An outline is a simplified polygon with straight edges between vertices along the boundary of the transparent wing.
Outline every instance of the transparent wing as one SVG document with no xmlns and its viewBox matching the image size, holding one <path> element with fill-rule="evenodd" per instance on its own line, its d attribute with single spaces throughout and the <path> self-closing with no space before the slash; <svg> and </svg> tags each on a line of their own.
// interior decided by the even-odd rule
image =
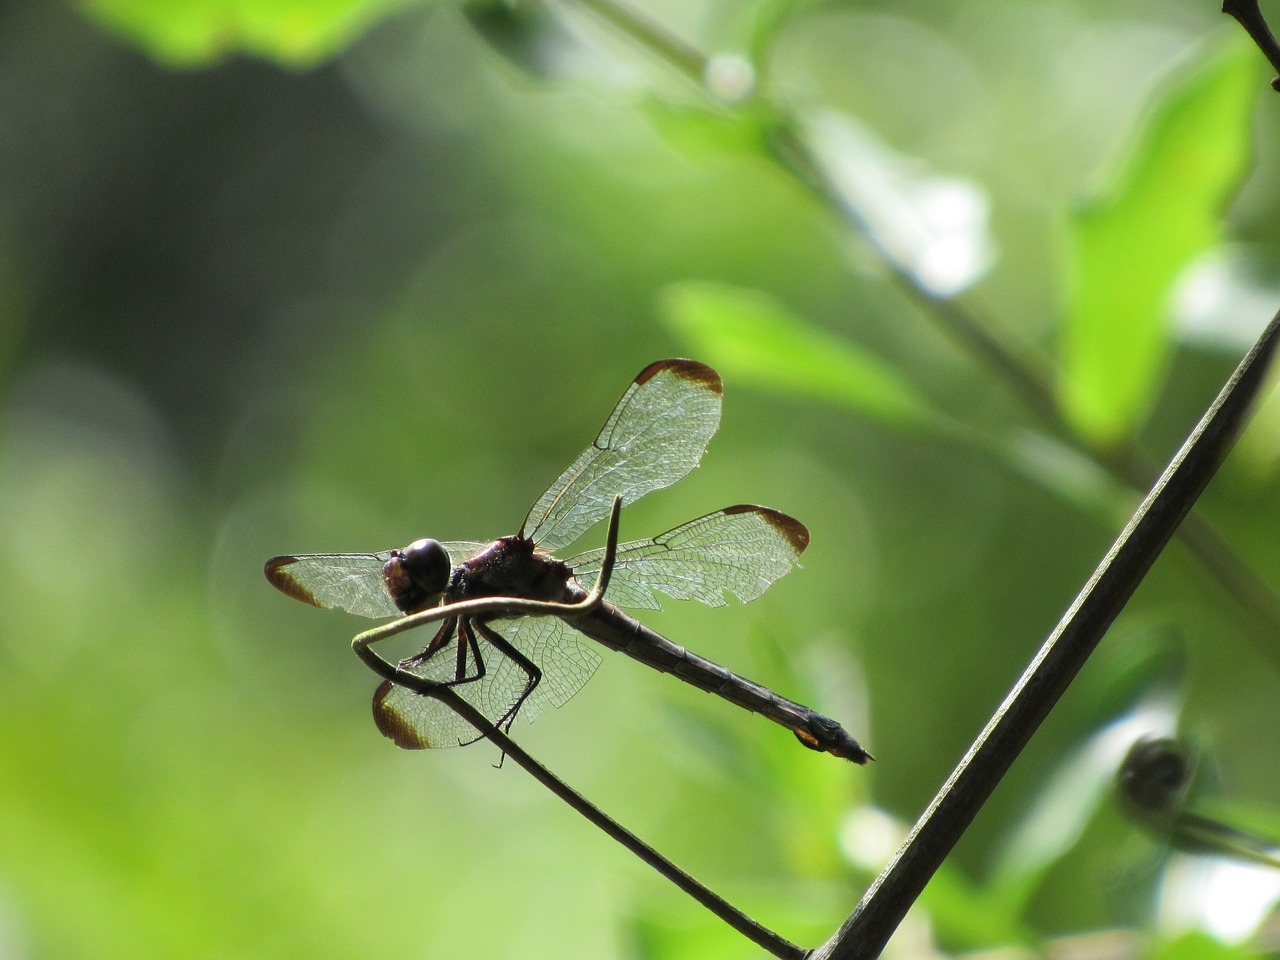
<svg viewBox="0 0 1280 960">
<path fill-rule="evenodd" d="M 390 550 L 374 554 L 318 554 L 274 557 L 265 564 L 264 572 L 269 582 L 286 595 L 321 608 L 340 608 L 357 615 L 372 618 L 398 617 L 403 615 L 388 593 L 382 579 L 382 567 L 391 557 Z M 469 542 L 445 542 L 444 546 L 455 565 L 479 552 L 484 544 Z"/>
<path fill-rule="evenodd" d="M 532 722 L 548 702 L 557 708 L 569 700 L 590 678 L 601 661 L 599 655 L 587 639 L 553 616 L 495 620 L 489 625 L 542 669 L 542 680 L 520 708 L 519 717 Z M 385 682 L 374 695 L 374 711 L 378 727 L 401 747 L 413 749 L 451 747 L 471 743 L 479 737 L 477 730 L 439 701 Z M 456 685 L 453 689 L 495 724 L 513 706 L 526 687 L 525 672 L 476 634 L 487 671 L 482 679 Z M 458 663 L 458 636 L 426 658 L 411 658 L 400 666 L 430 681 L 454 680 Z M 475 672 L 468 653 L 467 673 Z"/>
<path fill-rule="evenodd" d="M 770 508 L 740 504 L 703 516 L 649 540 L 620 544 L 605 599 L 621 607 L 659 609 L 660 605 L 652 590 L 676 599 L 695 599 L 712 606 L 724 606 L 726 591 L 745 603 L 754 600 L 794 567 L 809 542 L 808 530 L 799 521 Z M 583 589 L 591 589 L 599 575 L 603 549 L 590 550 L 567 561 Z"/>
<path fill-rule="evenodd" d="M 708 366 L 691 360 L 669 359 L 656 362 L 645 368 L 621 397 L 593 444 L 584 450 L 533 506 L 523 524 L 521 532 L 551 552 L 569 544 L 608 513 L 616 496 L 622 496 L 625 504 L 679 481 L 696 467 L 719 424 L 722 388 L 719 376 Z"/>
<path fill-rule="evenodd" d="M 376 554 L 325 554 L 277 557 L 266 562 L 265 573 L 268 581 L 286 595 L 321 608 L 338 607 L 360 616 L 378 618 L 402 615 L 386 591 L 381 577 L 383 566 L 390 558 L 389 551 Z"/>
</svg>

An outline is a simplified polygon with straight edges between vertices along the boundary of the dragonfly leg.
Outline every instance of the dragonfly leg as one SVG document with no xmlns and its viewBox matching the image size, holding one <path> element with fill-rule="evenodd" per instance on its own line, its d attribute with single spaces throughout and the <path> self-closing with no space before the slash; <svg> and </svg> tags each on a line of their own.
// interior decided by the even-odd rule
<svg viewBox="0 0 1280 960">
<path fill-rule="evenodd" d="M 402 660 L 375 692 L 373 702 L 375 721 L 379 729 L 399 746 L 412 749 L 440 745 L 423 739 L 419 731 L 405 727 L 401 718 L 384 708 L 384 701 L 395 686 L 399 686 L 424 696 L 430 696 L 430 688 L 449 688 L 482 680 L 486 674 L 486 665 L 469 619 L 453 617 L 445 621 L 427 646 L 420 653 Z M 428 662 L 442 651 L 455 636 L 456 629 L 457 647 L 452 679 L 430 679 L 414 672 L 413 668 Z M 459 741 L 459 745 L 466 745 L 483 737 L 479 734 L 474 740 Z M 474 673 L 468 673 L 468 661 L 475 664 Z"/>
<path fill-rule="evenodd" d="M 446 683 L 447 687 L 481 680 L 486 674 L 486 666 L 480 649 L 471 626 L 471 621 L 467 619 L 461 619 L 459 627 L 459 638 L 455 679 Z M 473 676 L 466 676 L 466 663 L 468 650 L 477 670 Z"/>
<path fill-rule="evenodd" d="M 486 674 L 486 666 L 472 627 L 472 621 L 465 618 L 460 621 L 456 672 L 454 681 L 444 682 L 440 685 L 451 687 L 465 683 L 481 680 Z M 476 674 L 469 677 L 465 675 L 467 653 L 469 649 L 476 665 Z M 460 746 L 466 746 L 484 738 L 482 733 L 472 739 L 458 742 Z"/>
<path fill-rule="evenodd" d="M 400 662 L 399 669 L 405 670 L 429 661 L 441 651 L 452 637 L 456 625 L 457 631 L 457 650 L 455 656 L 456 661 L 453 679 L 429 681 L 442 686 L 453 686 L 479 681 L 486 675 L 486 666 L 468 619 L 450 618 L 442 626 L 425 649 L 419 653 Z M 475 663 L 475 673 L 468 675 L 468 660 Z"/>
<path fill-rule="evenodd" d="M 541 681 L 543 673 L 533 662 L 503 637 L 488 627 L 483 620 L 477 619 L 473 622 L 477 631 L 500 652 L 511 660 L 526 674 L 527 680 L 524 688 L 513 704 L 495 723 L 496 727 L 509 731 L 520 709 Z"/>
<path fill-rule="evenodd" d="M 457 623 L 457 618 L 452 617 L 443 621 L 440 627 L 425 648 L 420 652 L 400 661 L 399 665 L 400 669 L 423 663 L 429 660 L 452 639 Z"/>
<path fill-rule="evenodd" d="M 418 657 L 425 660 L 446 644 L 454 631 L 457 619 L 450 617 L 443 621 L 441 626 L 427 646 Z"/>
</svg>

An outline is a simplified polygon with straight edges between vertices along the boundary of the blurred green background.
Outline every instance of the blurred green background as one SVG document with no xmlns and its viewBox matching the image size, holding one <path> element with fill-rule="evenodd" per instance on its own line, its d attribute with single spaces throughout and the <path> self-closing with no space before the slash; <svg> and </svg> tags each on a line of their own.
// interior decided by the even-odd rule
<svg viewBox="0 0 1280 960">
<path fill-rule="evenodd" d="M 643 13 L 695 49 L 724 55 L 701 86 L 683 47 L 606 24 L 608 4 L 88 0 L 80 5 L 0 2 L 0 958 L 756 957 L 756 950 L 581 821 L 488 746 L 420 754 L 398 751 L 369 722 L 373 680 L 348 650 L 357 619 L 288 602 L 263 581 L 262 561 L 281 552 L 388 549 L 421 536 L 475 540 L 513 532 L 532 501 L 589 440 L 633 374 L 660 356 L 695 355 L 726 378 L 725 417 L 701 470 L 623 513 L 623 537 L 648 535 L 727 503 L 763 502 L 801 518 L 813 533 L 804 566 L 751 606 L 709 610 L 674 603 L 646 620 L 675 640 L 839 719 L 880 758 L 866 770 L 800 749 L 785 731 L 615 655 L 566 708 L 516 729 L 517 739 L 568 780 L 711 886 L 793 940 L 815 945 L 841 922 L 1080 588 L 1136 501 L 1116 476 L 1136 448 L 1165 463 L 1280 300 L 1280 113 L 1259 55 L 1211 2 L 646 2 Z M 1269 616 L 1280 581 L 1280 422 L 1267 407 L 1201 505 L 1243 569 L 1209 568 L 1175 542 L 895 938 L 892 956 L 1050 947 L 1154 956 L 1245 956 L 1280 891 L 1271 874 L 1187 854 L 1121 816 L 1108 782 L 1135 737 L 1177 731 L 1202 751 L 1196 799 L 1263 833 L 1280 834 L 1280 639 Z M 1040 414 L 948 326 L 952 294 L 1043 391 Z M 1247 581 L 1263 590 L 1251 608 L 1229 595 Z"/>
</svg>

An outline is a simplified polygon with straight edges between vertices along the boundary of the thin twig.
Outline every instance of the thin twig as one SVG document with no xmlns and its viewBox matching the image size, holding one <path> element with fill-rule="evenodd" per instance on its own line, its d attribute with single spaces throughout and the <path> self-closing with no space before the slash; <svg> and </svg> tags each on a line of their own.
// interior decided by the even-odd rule
<svg viewBox="0 0 1280 960">
<path fill-rule="evenodd" d="M 1170 464 L 1060 622 L 923 815 L 903 845 L 835 936 L 813 954 L 813 960 L 865 960 L 877 957 L 907 911 L 1097 645 L 1218 468 L 1245 423 L 1252 404 L 1262 386 L 1280 331 L 1280 317 L 1277 313 Z"/>
<path fill-rule="evenodd" d="M 610 0 L 579 0 L 581 5 L 591 9 L 595 14 L 610 23 L 645 48 L 676 67 L 697 84 L 705 84 L 709 58 L 696 47 L 669 31 L 660 23 L 633 7 Z"/>
<path fill-rule="evenodd" d="M 593 824 L 717 916 L 754 943 L 782 960 L 801 960 L 809 951 L 792 943 L 747 915 L 698 881 L 569 786 L 497 728 L 452 689 L 413 675 L 398 673 L 394 666 L 366 648 L 365 662 L 381 676 L 423 695 L 436 698 L 459 715 L 552 793 Z"/>
<path fill-rule="evenodd" d="M 1257 0 L 1223 0 L 1222 11 L 1235 18 L 1250 36 L 1275 69 L 1280 73 L 1280 47 L 1261 13 Z M 1280 90 L 1280 76 L 1272 80 L 1273 89 Z"/>
<path fill-rule="evenodd" d="M 351 646 L 364 663 L 386 680 L 443 703 L 565 803 L 751 941 L 781 960 L 801 960 L 808 952 L 754 920 L 695 879 L 573 789 L 523 749 L 450 687 L 413 674 L 379 657 L 369 645 L 408 629 L 451 616 L 497 613 L 532 615 L 580 615 L 599 605 L 610 580 L 616 556 L 621 496 L 613 504 L 600 575 L 590 594 L 580 602 L 570 604 L 533 601 L 510 597 L 491 597 L 440 606 L 392 622 L 358 635 Z"/>
</svg>

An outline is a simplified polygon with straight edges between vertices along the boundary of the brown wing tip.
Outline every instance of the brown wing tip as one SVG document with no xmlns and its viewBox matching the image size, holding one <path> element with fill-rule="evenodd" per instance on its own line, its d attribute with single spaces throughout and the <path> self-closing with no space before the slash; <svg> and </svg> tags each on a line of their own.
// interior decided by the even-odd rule
<svg viewBox="0 0 1280 960">
<path fill-rule="evenodd" d="M 299 559 L 294 556 L 280 556 L 269 559 L 264 566 L 264 573 L 270 584 L 285 595 L 323 609 L 323 604 L 295 578 L 285 569 Z"/>
<path fill-rule="evenodd" d="M 693 360 L 678 358 L 658 360 L 648 365 L 637 376 L 634 381 L 636 385 L 643 384 L 662 371 L 670 371 L 672 375 L 704 386 L 709 390 L 719 395 L 723 393 L 723 383 L 718 373 L 708 365 Z"/>
<path fill-rule="evenodd" d="M 755 513 L 782 535 L 795 551 L 797 556 L 801 555 L 810 543 L 810 533 L 804 524 L 792 517 L 774 509 L 755 505 L 744 504 L 725 508 L 724 514 Z"/>
<path fill-rule="evenodd" d="M 399 747 L 405 749 L 428 749 L 433 745 L 423 738 L 418 731 L 409 725 L 401 715 L 384 703 L 385 699 L 396 686 L 389 681 L 383 681 L 373 695 L 372 707 L 375 724 L 380 732 Z"/>
</svg>

